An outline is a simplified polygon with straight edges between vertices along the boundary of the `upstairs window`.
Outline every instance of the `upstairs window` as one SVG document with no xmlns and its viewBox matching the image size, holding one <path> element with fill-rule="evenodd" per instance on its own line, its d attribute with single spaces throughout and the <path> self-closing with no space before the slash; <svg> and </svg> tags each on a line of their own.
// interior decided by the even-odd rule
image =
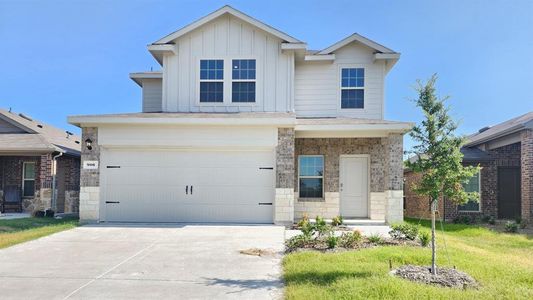
<svg viewBox="0 0 533 300">
<path fill-rule="evenodd" d="M 467 184 L 463 184 L 463 189 L 464 187 L 465 192 L 475 192 L 480 193 L 480 176 L 479 171 L 477 174 L 470 178 L 469 182 Z M 470 201 L 463 205 L 459 205 L 458 208 L 459 211 L 468 212 L 468 211 L 473 212 L 479 212 L 480 210 L 480 205 L 479 201 Z"/>
<path fill-rule="evenodd" d="M 341 109 L 364 109 L 364 68 L 341 68 Z"/>
<path fill-rule="evenodd" d="M 256 61 L 253 59 L 240 59 L 238 60 L 232 60 L 232 102 L 237 103 L 246 103 L 255 102 L 256 96 Z"/>
<path fill-rule="evenodd" d="M 323 186 L 324 164 L 324 157 L 320 155 L 303 155 L 299 157 L 299 198 L 323 198 Z"/>
<path fill-rule="evenodd" d="M 224 89 L 223 84 L 224 76 L 224 60 L 200 60 L 200 103 L 223 103 Z"/>
</svg>

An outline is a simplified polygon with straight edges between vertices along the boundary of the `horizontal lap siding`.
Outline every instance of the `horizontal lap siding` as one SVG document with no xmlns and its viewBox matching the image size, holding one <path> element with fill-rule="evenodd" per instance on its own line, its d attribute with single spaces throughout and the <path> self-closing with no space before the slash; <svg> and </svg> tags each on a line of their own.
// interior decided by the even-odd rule
<svg viewBox="0 0 533 300">
<path fill-rule="evenodd" d="M 383 63 L 374 62 L 372 50 L 364 46 L 352 44 L 340 49 L 335 53 L 336 57 L 335 62 L 298 62 L 295 68 L 295 111 L 298 116 L 326 117 L 343 116 L 360 118 L 383 119 L 383 103 L 384 99 L 383 88 L 385 72 Z M 340 110 L 340 67 L 361 67 L 365 68 L 365 108 L 361 110 L 356 109 Z"/>
<path fill-rule="evenodd" d="M 143 100 L 143 104 L 142 111 L 145 112 L 158 112 L 162 111 L 162 79 L 144 79 L 142 85 Z"/>
</svg>

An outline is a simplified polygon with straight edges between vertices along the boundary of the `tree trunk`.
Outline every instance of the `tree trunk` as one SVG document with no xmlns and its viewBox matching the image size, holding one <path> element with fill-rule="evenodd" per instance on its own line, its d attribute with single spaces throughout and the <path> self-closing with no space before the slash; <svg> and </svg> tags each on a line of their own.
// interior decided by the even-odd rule
<svg viewBox="0 0 533 300">
<path fill-rule="evenodd" d="M 436 256 L 436 251 L 435 234 L 435 230 L 436 216 L 435 218 L 436 212 L 437 200 L 433 199 L 431 203 L 431 239 L 432 255 L 431 274 L 436 275 L 437 275 Z"/>
</svg>

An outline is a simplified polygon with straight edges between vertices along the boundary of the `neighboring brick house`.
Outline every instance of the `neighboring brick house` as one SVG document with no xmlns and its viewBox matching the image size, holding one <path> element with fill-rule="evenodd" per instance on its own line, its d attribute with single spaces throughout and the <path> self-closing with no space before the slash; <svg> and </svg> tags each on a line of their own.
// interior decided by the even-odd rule
<svg viewBox="0 0 533 300">
<path fill-rule="evenodd" d="M 78 212 L 79 204 L 80 152 L 80 137 L 33 119 L 27 116 L 0 109 L 0 211 L 5 212 L 23 212 L 32 213 L 38 210 L 52 209 L 56 212 L 74 213 Z M 55 185 L 56 193 L 51 192 Z"/>
<path fill-rule="evenodd" d="M 465 188 L 469 191 L 476 191 L 480 193 L 480 203 L 470 202 L 463 206 L 456 206 L 450 201 L 441 201 L 439 211 L 448 220 L 452 220 L 458 216 L 464 215 L 491 216 L 501 219 L 512 219 L 518 217 L 533 222 L 533 111 L 521 116 L 491 127 L 482 128 L 479 132 L 468 137 L 468 143 L 460 150 L 464 153 L 463 164 L 480 165 L 481 169 L 480 174 L 473 177 Z M 420 175 L 408 170 L 404 171 L 405 216 L 429 218 L 429 199 L 416 195 L 412 189 L 413 184 L 419 180 Z"/>
</svg>

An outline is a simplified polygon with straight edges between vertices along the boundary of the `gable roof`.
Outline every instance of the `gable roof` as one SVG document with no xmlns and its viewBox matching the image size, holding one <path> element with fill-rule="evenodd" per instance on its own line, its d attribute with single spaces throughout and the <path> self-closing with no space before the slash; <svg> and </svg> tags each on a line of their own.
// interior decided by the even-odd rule
<svg viewBox="0 0 533 300">
<path fill-rule="evenodd" d="M 525 114 L 488 128 L 489 129 L 483 128 L 486 130 L 479 130 L 482 131 L 471 135 L 467 137 L 468 142 L 467 142 L 466 146 L 469 147 L 475 146 L 497 138 L 498 138 L 520 131 L 524 129 L 533 129 L 533 111 L 532 111 Z"/>
<path fill-rule="evenodd" d="M 226 5 L 221 8 L 194 22 L 158 40 L 151 45 L 167 44 L 180 37 L 213 20 L 225 14 L 229 14 L 234 16 L 255 26 L 273 35 L 278 37 L 283 40 L 290 43 L 305 43 L 289 35 L 266 24 L 228 5 Z"/>
<path fill-rule="evenodd" d="M 339 49 L 355 41 L 359 42 L 381 53 L 394 54 L 400 54 L 393 50 L 382 45 L 356 33 L 353 34 L 332 45 L 325 49 L 320 51 L 315 54 L 322 55 L 330 54 Z"/>
<path fill-rule="evenodd" d="M 63 130 L 45 123 L 32 119 L 27 116 L 13 113 L 0 108 L 0 119 L 24 130 L 27 133 L 4 134 L 0 134 L 0 151 L 10 151 L 14 152 L 18 151 L 25 152 L 29 151 L 48 152 L 59 152 L 79 156 L 81 148 L 80 143 L 81 137 L 76 135 L 69 135 Z"/>
</svg>

